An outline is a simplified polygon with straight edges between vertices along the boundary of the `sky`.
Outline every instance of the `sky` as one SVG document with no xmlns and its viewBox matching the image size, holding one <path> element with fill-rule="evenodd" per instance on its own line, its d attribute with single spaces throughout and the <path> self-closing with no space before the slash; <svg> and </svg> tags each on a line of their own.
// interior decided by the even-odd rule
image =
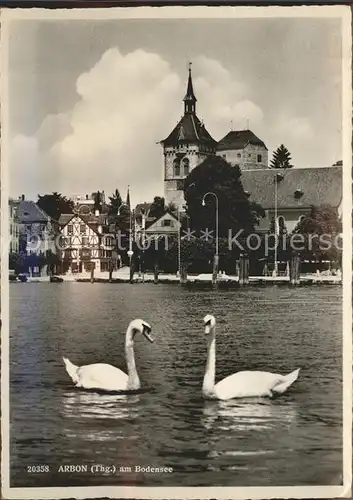
<svg viewBox="0 0 353 500">
<path fill-rule="evenodd" d="M 14 198 L 24 194 L 27 198 L 36 200 L 38 194 L 58 191 L 68 196 L 102 190 L 109 196 L 117 187 L 124 197 L 129 184 L 132 204 L 152 200 L 154 196 L 163 195 L 163 150 L 159 142 L 167 137 L 182 116 L 189 61 L 192 61 L 194 89 L 197 99 L 197 114 L 213 137 L 218 141 L 232 129 L 239 130 L 249 128 L 268 146 L 270 159 L 274 150 L 282 143 L 290 150 L 294 167 L 329 166 L 342 158 L 341 34 L 340 19 L 306 18 L 252 18 L 246 19 L 149 19 L 81 20 L 17 20 L 11 22 L 9 44 L 10 193 Z"/>
</svg>

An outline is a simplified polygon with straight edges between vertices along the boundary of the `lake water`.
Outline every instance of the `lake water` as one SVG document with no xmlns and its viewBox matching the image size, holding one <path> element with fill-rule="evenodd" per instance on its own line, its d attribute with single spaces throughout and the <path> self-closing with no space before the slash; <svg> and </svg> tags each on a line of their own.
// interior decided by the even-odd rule
<svg viewBox="0 0 353 500">
<path fill-rule="evenodd" d="M 114 485 L 124 484 L 154 486 L 259 486 L 341 484 L 342 458 L 342 289 L 335 286 L 294 288 L 280 287 L 249 288 L 228 291 L 188 290 L 176 285 L 131 284 L 36 283 L 10 285 L 11 331 L 11 486 Z M 202 319 L 206 313 L 213 313 L 218 320 L 216 381 L 241 369 L 257 369 L 285 373 L 301 367 L 300 377 L 286 394 L 273 400 L 236 400 L 228 402 L 206 401 L 200 396 L 206 357 L 206 345 Z M 128 323 L 135 318 L 141 318 L 152 324 L 155 343 L 151 344 L 141 337 L 135 342 L 136 362 L 144 392 L 131 396 L 103 395 L 75 389 L 64 369 L 61 356 L 67 356 L 77 365 L 104 361 L 125 370 L 124 337 Z M 59 465 L 82 465 L 113 465 L 118 469 L 114 474 L 58 473 Z M 141 473 L 133 471 L 136 465 L 174 468 L 172 473 Z M 50 465 L 47 473 L 28 473 L 27 466 Z"/>
</svg>

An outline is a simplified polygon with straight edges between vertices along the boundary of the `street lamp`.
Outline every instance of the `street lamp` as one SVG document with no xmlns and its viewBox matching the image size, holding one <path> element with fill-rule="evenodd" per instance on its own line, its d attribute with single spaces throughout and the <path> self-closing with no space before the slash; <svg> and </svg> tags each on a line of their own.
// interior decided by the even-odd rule
<svg viewBox="0 0 353 500">
<path fill-rule="evenodd" d="M 277 232 L 279 236 L 278 217 L 278 182 L 282 181 L 284 177 L 282 173 L 276 173 L 274 178 L 275 190 L 275 245 L 274 266 L 274 277 L 277 277 L 278 273 L 277 251 L 278 242 L 277 237 Z"/>
<path fill-rule="evenodd" d="M 127 253 L 127 254 L 129 258 L 129 266 L 131 269 L 131 261 L 133 253 L 132 248 L 132 212 L 130 208 L 130 205 L 125 202 L 122 202 L 119 207 L 117 215 L 120 216 L 120 210 L 122 206 L 125 206 L 129 208 L 129 250 Z"/>
<path fill-rule="evenodd" d="M 208 195 L 211 195 L 215 197 L 216 203 L 216 237 L 215 254 L 214 261 L 213 280 L 216 281 L 217 279 L 218 268 L 219 256 L 219 200 L 217 195 L 213 192 L 208 192 L 203 196 L 202 201 L 202 206 L 206 206 L 205 199 Z"/>
</svg>

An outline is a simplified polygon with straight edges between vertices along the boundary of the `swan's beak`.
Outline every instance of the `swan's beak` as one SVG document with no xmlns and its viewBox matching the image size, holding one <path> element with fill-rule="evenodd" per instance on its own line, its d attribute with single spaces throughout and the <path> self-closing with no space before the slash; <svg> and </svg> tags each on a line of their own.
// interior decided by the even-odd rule
<svg viewBox="0 0 353 500">
<path fill-rule="evenodd" d="M 211 320 L 207 320 L 209 321 L 205 321 L 205 333 L 208 334 L 210 333 L 211 329 Z"/>
<path fill-rule="evenodd" d="M 143 325 L 143 328 L 142 333 L 147 340 L 152 343 L 154 342 L 154 340 L 152 336 L 150 335 L 151 329 L 149 326 L 145 325 Z"/>
</svg>

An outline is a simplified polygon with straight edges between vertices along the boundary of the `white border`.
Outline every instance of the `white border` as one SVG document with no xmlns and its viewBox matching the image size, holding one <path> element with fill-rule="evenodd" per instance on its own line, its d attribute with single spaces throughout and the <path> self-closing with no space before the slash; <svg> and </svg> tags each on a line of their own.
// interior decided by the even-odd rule
<svg viewBox="0 0 353 500">
<path fill-rule="evenodd" d="M 171 499 L 207 499 L 211 498 L 228 499 L 305 498 L 351 498 L 352 462 L 352 232 L 351 228 L 352 196 L 351 186 L 352 152 L 352 130 L 351 11 L 349 6 L 335 6 L 259 7 L 147 7 L 126 8 L 54 10 L 40 9 L 2 9 L 1 14 L 1 107 L 1 242 L 7 241 L 8 229 L 8 194 L 9 190 L 8 159 L 8 81 L 6 77 L 8 66 L 8 41 L 9 25 L 12 20 L 39 20 L 116 19 L 193 18 L 197 19 L 212 18 L 302 18 L 309 17 L 330 18 L 334 17 L 342 19 L 342 35 L 343 55 L 342 59 L 343 79 L 343 224 L 344 241 L 343 262 L 343 403 L 343 435 L 344 439 L 343 462 L 343 486 L 232 487 L 79 487 L 9 488 L 9 313 L 8 253 L 6 248 L 1 248 L 1 317 L 2 321 L 1 354 L 1 411 L 2 452 L 1 460 L 2 498 L 10 499 L 95 498 L 99 497 L 120 498 Z"/>
</svg>

